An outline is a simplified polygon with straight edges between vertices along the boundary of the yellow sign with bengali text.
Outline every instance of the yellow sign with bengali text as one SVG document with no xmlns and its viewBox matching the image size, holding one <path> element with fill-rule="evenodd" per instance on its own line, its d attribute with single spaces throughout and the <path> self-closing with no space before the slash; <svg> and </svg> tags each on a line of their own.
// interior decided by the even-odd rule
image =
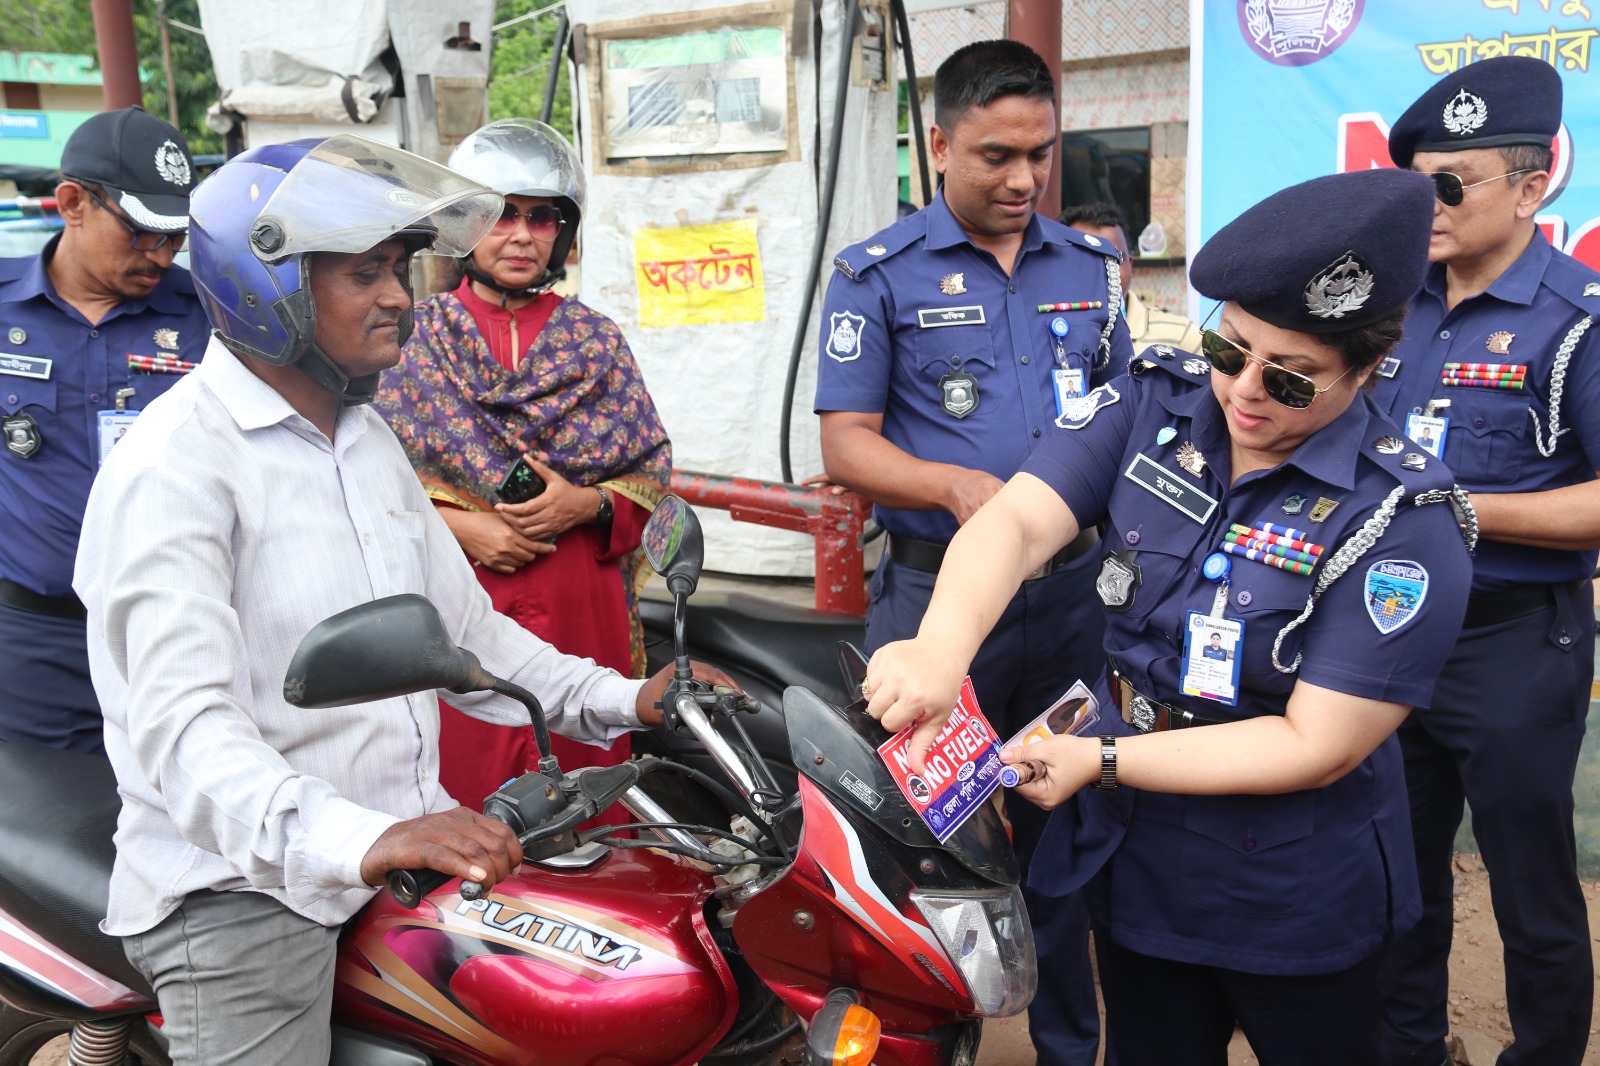
<svg viewBox="0 0 1600 1066">
<path fill-rule="evenodd" d="M 636 277 L 639 294 L 639 322 L 645 327 L 755 322 L 765 319 L 763 276 L 754 218 L 689 227 L 639 230 L 634 234 Z"/>
</svg>

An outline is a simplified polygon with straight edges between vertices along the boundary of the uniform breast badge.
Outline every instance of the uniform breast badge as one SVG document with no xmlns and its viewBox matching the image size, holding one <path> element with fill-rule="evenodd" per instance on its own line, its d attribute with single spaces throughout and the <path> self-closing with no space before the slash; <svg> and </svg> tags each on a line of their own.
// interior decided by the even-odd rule
<svg viewBox="0 0 1600 1066">
<path fill-rule="evenodd" d="M 1180 467 L 1192 475 L 1197 477 L 1201 475 L 1206 463 L 1205 458 L 1198 448 L 1191 442 L 1186 442 L 1180 445 L 1175 456 L 1175 460 Z"/>
<path fill-rule="evenodd" d="M 1486 348 L 1491 354 L 1500 355 L 1508 355 L 1510 345 L 1516 337 L 1513 333 L 1501 330 L 1490 334 L 1486 341 Z"/>
<path fill-rule="evenodd" d="M 169 328 L 160 328 L 153 332 L 152 339 L 158 349 L 173 350 L 177 349 L 179 345 L 179 334 L 177 330 Z"/>
<path fill-rule="evenodd" d="M 1132 604 L 1142 580 L 1140 568 L 1129 559 L 1120 554 L 1110 554 L 1103 559 L 1101 569 L 1095 581 L 1095 588 L 1107 610 L 1119 612 L 1126 611 Z"/>
<path fill-rule="evenodd" d="M 940 379 L 941 404 L 945 412 L 958 419 L 964 419 L 977 409 L 980 400 L 976 380 L 971 373 L 960 370 L 954 370 Z"/>
<path fill-rule="evenodd" d="M 954 272 L 944 275 L 939 282 L 940 292 L 948 296 L 960 295 L 966 293 L 967 289 L 964 283 L 964 272 Z"/>
<path fill-rule="evenodd" d="M 27 414 L 17 414 L 0 421 L 0 434 L 4 440 L 7 450 L 24 459 L 30 458 L 39 451 L 42 445 L 42 436 L 35 420 Z"/>
</svg>

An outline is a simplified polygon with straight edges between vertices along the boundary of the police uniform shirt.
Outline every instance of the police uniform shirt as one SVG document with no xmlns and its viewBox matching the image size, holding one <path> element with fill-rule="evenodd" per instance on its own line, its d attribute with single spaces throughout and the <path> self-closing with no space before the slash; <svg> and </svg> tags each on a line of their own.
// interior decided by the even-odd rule
<svg viewBox="0 0 1600 1066">
<path fill-rule="evenodd" d="M 1438 414 L 1450 419 L 1442 458 L 1466 490 L 1496 493 L 1537 492 L 1590 481 L 1600 462 L 1600 331 L 1586 330 L 1565 359 L 1560 350 L 1573 327 L 1600 313 L 1600 275 L 1553 248 L 1537 231 L 1530 246 L 1485 292 L 1446 310 L 1445 267 L 1436 264 L 1414 302 L 1392 364 L 1377 375 L 1376 400 L 1402 428 L 1409 412 L 1427 413 L 1434 401 L 1450 401 Z M 1484 540 L 1475 553 L 1472 592 L 1475 598 L 1524 583 L 1565 583 L 1589 577 L 1596 565 L 1596 551 L 1563 551 Z M 1458 383 L 1484 379 L 1445 374 L 1448 363 L 1499 365 L 1498 376 L 1521 387 L 1488 387 Z"/>
<path fill-rule="evenodd" d="M 1221 721 L 1282 714 L 1296 680 L 1379 701 L 1424 705 L 1460 627 L 1471 564 L 1449 503 L 1413 505 L 1417 495 L 1451 488 L 1450 472 L 1430 458 L 1419 473 L 1401 466 L 1412 447 L 1389 453 L 1400 434 L 1364 394 L 1281 465 L 1231 479 L 1228 427 L 1199 359 L 1146 353 L 1130 374 L 1104 386 L 1038 448 L 1022 467 L 1057 491 L 1083 526 L 1106 522 L 1104 548 L 1139 575 L 1123 602 L 1108 602 L 1106 650 L 1138 692 L 1180 710 Z M 1187 796 L 1138 791 L 1123 841 L 1090 889 L 1091 902 L 1121 945 L 1154 956 L 1263 974 L 1316 974 L 1344 970 L 1378 949 L 1386 934 L 1414 923 L 1420 912 L 1398 744 L 1391 737 L 1358 767 L 1328 788 L 1271 796 Z M 1305 530 L 1325 551 L 1309 576 L 1233 555 L 1224 617 L 1243 620 L 1237 706 L 1181 693 L 1180 674 L 1189 611 L 1211 614 L 1217 586 L 1200 569 L 1232 526 L 1268 523 Z M 1368 522 L 1397 488 L 1399 502 L 1374 543 L 1318 597 L 1308 620 L 1283 632 L 1303 611 L 1335 551 Z M 1201 521 L 1148 487 L 1125 474 L 1135 462 L 1153 464 L 1165 478 L 1217 502 Z M 1425 572 L 1426 582 L 1412 601 L 1396 605 L 1368 575 L 1388 560 Z M 1198 477 L 1178 464 L 1180 450 L 1204 457 Z M 1183 502 L 1202 514 L 1208 506 L 1193 494 Z"/>
<path fill-rule="evenodd" d="M 26 459 L 8 447 L 0 452 L 0 510 L 9 520 L 6 536 L 0 538 L 0 576 L 47 596 L 69 596 L 82 514 L 101 459 L 97 412 L 114 409 L 117 390 L 134 388 L 125 408 L 139 411 L 181 379 L 179 375 L 129 369 L 130 354 L 198 362 L 209 338 L 209 327 L 187 271 L 173 266 L 147 298 L 123 301 L 94 326 L 57 294 L 44 266 L 59 242 L 58 236 L 36 257 L 0 260 L 0 419 L 21 415 L 32 421 L 38 448 Z"/>
<path fill-rule="evenodd" d="M 939 192 L 929 206 L 839 254 L 824 304 L 815 410 L 883 413 L 883 437 L 919 459 L 986 471 L 1003 480 L 1011 476 L 1057 418 L 1053 372 L 1061 363 L 1051 321 L 1063 319 L 1068 331 L 1059 339 L 1066 366 L 1082 371 L 1083 389 L 1124 369 L 1133 351 L 1120 313 L 1105 352 L 1100 345 L 1109 310 L 1120 302 L 1120 294 L 1108 294 L 1108 272 L 1115 277 L 1118 264 L 1112 244 L 1035 215 L 1028 223 L 1010 278 L 989 253 L 972 245 Z M 945 543 L 959 526 L 948 512 L 898 510 L 878 506 L 877 519 L 891 534 Z M 1041 303 L 1100 303 L 1093 309 L 1040 312 Z"/>
</svg>

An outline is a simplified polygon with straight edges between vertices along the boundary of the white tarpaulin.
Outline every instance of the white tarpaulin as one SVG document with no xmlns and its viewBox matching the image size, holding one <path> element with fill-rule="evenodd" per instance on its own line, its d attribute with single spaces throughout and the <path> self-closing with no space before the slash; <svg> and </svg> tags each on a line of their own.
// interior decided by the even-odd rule
<svg viewBox="0 0 1600 1066">
<path fill-rule="evenodd" d="M 826 161 L 815 158 L 819 139 L 825 153 L 831 128 L 843 6 L 838 0 L 820 0 L 821 41 L 812 41 L 811 0 L 800 0 L 802 15 L 771 3 L 731 6 L 724 0 L 568 0 L 569 19 L 605 40 L 606 68 L 579 71 L 581 148 L 590 177 L 582 240 L 581 299 L 615 319 L 628 337 L 672 440 L 676 469 L 780 481 L 779 432 L 786 372 L 816 231 Z M 835 252 L 893 222 L 896 206 L 896 85 L 892 52 L 886 88 L 868 92 L 854 85 L 848 97 L 841 165 L 821 277 L 826 286 Z M 714 570 L 785 576 L 811 575 L 815 549 L 811 537 L 733 521 L 723 512 L 700 509 L 707 536 L 707 564 Z M 793 406 L 792 467 L 797 480 L 822 472 L 814 396 L 819 298 L 814 302 Z M 651 156 L 643 170 L 620 134 L 630 110 L 659 144 L 684 144 L 677 157 Z M 672 20 L 715 11 L 719 28 L 670 42 Z M 785 112 L 774 80 L 793 68 L 792 108 Z"/>
</svg>

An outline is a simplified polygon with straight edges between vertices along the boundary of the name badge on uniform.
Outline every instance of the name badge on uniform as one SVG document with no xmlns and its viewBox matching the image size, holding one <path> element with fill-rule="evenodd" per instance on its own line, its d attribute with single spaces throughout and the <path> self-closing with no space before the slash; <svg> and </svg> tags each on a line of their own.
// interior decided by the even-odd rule
<svg viewBox="0 0 1600 1066">
<path fill-rule="evenodd" d="M 98 415 L 99 462 L 103 465 L 115 444 L 128 432 L 138 415 L 139 411 L 117 410 L 101 410 Z"/>
<path fill-rule="evenodd" d="M 986 320 L 983 305 L 940 308 L 924 308 L 917 311 L 919 326 L 923 328 L 985 324 Z"/>
<path fill-rule="evenodd" d="M 1242 642 L 1244 624 L 1241 620 L 1211 615 L 1198 611 L 1189 611 L 1185 636 L 1180 683 L 1183 694 L 1214 700 L 1233 707 L 1238 701 L 1240 670 L 1239 650 Z"/>
<path fill-rule="evenodd" d="M 1204 524 L 1208 521 L 1219 502 L 1197 487 L 1190 484 L 1144 455 L 1138 454 L 1123 475 L 1140 485 L 1194 521 Z"/>
<path fill-rule="evenodd" d="M 1442 459 L 1445 442 L 1451 420 L 1447 417 L 1428 415 L 1413 412 L 1408 414 L 1406 422 L 1406 435 L 1436 458 Z"/>
<path fill-rule="evenodd" d="M 9 353 L 0 353 L 0 374 L 43 380 L 49 380 L 52 372 L 53 362 L 50 358 Z"/>
<path fill-rule="evenodd" d="M 1084 387 L 1084 370 L 1074 367 L 1070 368 L 1058 367 L 1053 370 L 1052 375 L 1057 416 L 1058 420 L 1065 412 L 1071 401 L 1081 399 L 1086 395 Z"/>
</svg>

